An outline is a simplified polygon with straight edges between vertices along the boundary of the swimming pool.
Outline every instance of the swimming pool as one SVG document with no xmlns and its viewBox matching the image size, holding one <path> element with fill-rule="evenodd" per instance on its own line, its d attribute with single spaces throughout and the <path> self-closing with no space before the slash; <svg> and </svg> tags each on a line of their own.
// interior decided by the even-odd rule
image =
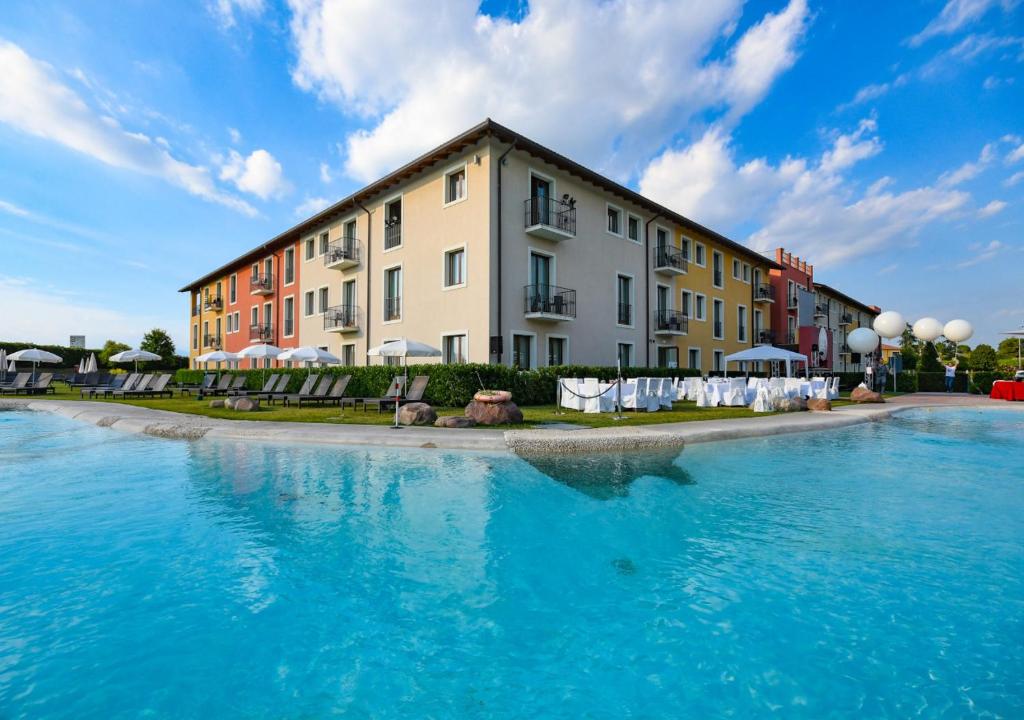
<svg viewBox="0 0 1024 720">
<path fill-rule="evenodd" d="M 1024 712 L 1024 413 L 956 410 L 906 414 L 894 420 L 828 432 L 692 446 L 673 465 L 671 456 L 618 456 L 532 465 L 514 457 L 436 451 L 362 450 L 157 440 L 96 428 L 44 413 L 0 412 L 0 718 L 248 717 L 601 717 L 762 716 L 774 711 L 785 717 L 1017 716 Z"/>
</svg>

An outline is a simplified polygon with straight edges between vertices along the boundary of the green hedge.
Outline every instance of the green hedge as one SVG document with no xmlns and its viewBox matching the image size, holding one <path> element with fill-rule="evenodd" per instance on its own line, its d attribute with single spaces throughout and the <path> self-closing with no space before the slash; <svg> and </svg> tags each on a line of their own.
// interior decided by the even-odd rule
<svg viewBox="0 0 1024 720">
<path fill-rule="evenodd" d="M 101 349 L 78 348 L 56 345 L 43 345 L 27 343 L 9 342 L 0 342 L 0 348 L 6 351 L 8 355 L 16 351 L 35 347 L 55 354 L 62 358 L 61 368 L 76 368 L 83 358 L 88 358 L 91 354 L 96 353 L 98 366 L 103 369 L 122 368 L 133 368 L 133 363 L 105 365 L 100 359 Z M 175 370 L 186 367 L 190 360 L 186 357 L 176 356 L 172 358 L 165 358 L 158 362 L 139 363 L 140 370 L 154 371 L 159 370 Z"/>
<path fill-rule="evenodd" d="M 425 401 L 436 406 L 455 407 L 467 405 L 480 388 L 511 390 L 515 403 L 522 405 L 554 404 L 558 377 L 596 377 L 605 382 L 615 377 L 615 367 L 577 365 L 542 368 L 530 371 L 521 371 L 500 365 L 482 364 L 430 364 L 426 365 L 409 365 L 408 372 L 410 378 L 416 375 L 427 375 L 431 378 L 425 394 Z M 335 376 L 347 374 L 353 375 L 346 394 L 352 397 L 379 397 L 385 393 L 393 377 L 403 371 L 399 367 L 375 365 L 360 367 L 335 367 L 320 369 L 297 369 L 239 370 L 223 371 L 235 375 L 241 374 L 247 376 L 246 389 L 261 390 L 264 376 L 282 372 L 292 375 L 287 388 L 291 393 L 298 390 L 310 372 L 325 373 Z M 682 377 L 700 375 L 696 370 L 674 368 L 628 368 L 623 371 L 625 377 Z M 182 369 L 177 371 L 174 382 L 198 385 L 206 373 L 211 371 Z"/>
<path fill-rule="evenodd" d="M 977 372 L 973 372 L 972 382 L 969 390 L 971 393 L 988 395 L 991 391 L 993 383 L 997 380 L 1012 380 L 1015 372 L 1015 366 L 1007 369 L 1000 369 L 999 371 Z"/>
<path fill-rule="evenodd" d="M 945 372 L 917 372 L 917 390 L 920 392 L 943 392 L 946 390 L 945 381 Z M 965 373 L 957 373 L 954 379 L 953 392 L 964 393 L 968 392 L 968 375 Z"/>
</svg>

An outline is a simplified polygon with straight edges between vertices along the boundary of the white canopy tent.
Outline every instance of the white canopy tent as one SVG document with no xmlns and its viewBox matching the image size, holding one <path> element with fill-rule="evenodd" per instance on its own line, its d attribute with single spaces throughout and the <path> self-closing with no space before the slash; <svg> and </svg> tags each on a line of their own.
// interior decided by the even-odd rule
<svg viewBox="0 0 1024 720">
<path fill-rule="evenodd" d="M 1001 334 L 1011 337 L 1016 337 L 1018 340 L 1018 370 L 1024 369 L 1021 363 L 1022 357 L 1021 351 L 1022 341 L 1024 338 L 1024 326 L 1023 328 L 1013 331 L 1004 332 Z"/>
<path fill-rule="evenodd" d="M 806 365 L 808 359 L 806 355 L 790 351 L 772 345 L 761 345 L 728 355 L 724 359 L 726 366 L 730 362 L 785 362 L 786 377 L 792 377 L 791 366 L 792 362 L 802 362 Z"/>
<path fill-rule="evenodd" d="M 394 357 L 403 359 L 405 368 L 407 368 L 407 358 L 412 357 L 438 357 L 442 355 L 441 351 L 424 343 L 402 339 L 385 343 L 379 346 L 372 348 L 367 352 L 367 356 Z M 398 392 L 400 388 L 396 388 L 395 413 L 395 420 L 393 428 L 399 428 L 398 417 L 399 411 Z"/>
</svg>

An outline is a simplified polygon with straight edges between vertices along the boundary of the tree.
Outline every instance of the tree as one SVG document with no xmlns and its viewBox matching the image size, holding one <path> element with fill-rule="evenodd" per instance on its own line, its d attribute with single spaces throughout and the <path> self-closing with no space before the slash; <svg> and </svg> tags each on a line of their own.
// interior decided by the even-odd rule
<svg viewBox="0 0 1024 720">
<path fill-rule="evenodd" d="M 1018 338 L 1011 337 L 1001 340 L 997 348 L 997 353 L 1000 358 L 1016 360 L 1018 352 L 1018 344 L 1020 341 Z"/>
<path fill-rule="evenodd" d="M 997 366 L 997 356 L 994 348 L 987 344 L 979 344 L 972 352 L 972 366 L 974 370 L 986 372 L 996 370 Z"/>
<path fill-rule="evenodd" d="M 939 360 L 937 351 L 933 343 L 929 342 L 924 344 L 921 354 L 920 361 L 917 368 L 922 372 L 942 372 L 944 369 Z"/>
<path fill-rule="evenodd" d="M 140 349 L 160 355 L 163 360 L 168 362 L 172 361 L 176 353 L 175 345 L 167 332 L 159 328 L 155 328 L 147 332 L 140 344 Z"/>
<path fill-rule="evenodd" d="M 104 344 L 99 354 L 98 359 L 103 365 L 108 366 L 110 365 L 110 357 L 116 354 L 130 349 L 130 346 L 113 340 L 107 340 Z"/>
<path fill-rule="evenodd" d="M 917 368 L 919 356 L 918 342 L 913 335 L 910 324 L 908 324 L 901 335 L 900 342 L 902 365 L 905 370 L 913 370 Z"/>
</svg>

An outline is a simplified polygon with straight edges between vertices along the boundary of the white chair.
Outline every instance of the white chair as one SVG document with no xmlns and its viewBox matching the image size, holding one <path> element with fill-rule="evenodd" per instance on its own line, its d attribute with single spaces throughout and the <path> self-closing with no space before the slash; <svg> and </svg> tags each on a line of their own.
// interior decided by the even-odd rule
<svg viewBox="0 0 1024 720">
<path fill-rule="evenodd" d="M 723 404 L 729 407 L 743 407 L 747 405 L 745 392 L 746 384 L 743 378 L 734 378 L 729 381 L 727 388 L 724 389 L 723 400 Z"/>
<path fill-rule="evenodd" d="M 621 384 L 621 407 L 624 408 L 635 407 L 636 381 L 623 380 Z M 614 389 L 612 392 L 614 395 Z"/>
<path fill-rule="evenodd" d="M 784 384 L 785 394 L 791 399 L 800 396 L 802 392 L 803 381 L 798 378 L 784 378 Z"/>
<path fill-rule="evenodd" d="M 660 408 L 671 410 L 676 397 L 675 383 L 673 379 L 667 378 L 662 378 L 661 389 L 659 395 Z"/>
<path fill-rule="evenodd" d="M 840 392 L 839 388 L 840 380 L 839 376 L 834 376 L 826 386 L 826 393 L 827 399 L 831 400 L 838 399 Z"/>
<path fill-rule="evenodd" d="M 756 396 L 758 387 L 761 380 L 760 378 L 750 377 L 747 381 L 745 399 L 748 404 L 754 400 Z"/>
<path fill-rule="evenodd" d="M 755 398 L 749 407 L 755 412 L 770 412 L 774 410 L 774 406 L 770 392 L 767 383 L 758 386 Z"/>
<path fill-rule="evenodd" d="M 705 384 L 702 382 L 701 387 L 696 399 L 696 404 L 698 408 L 711 407 L 715 407 L 718 405 L 714 391 L 710 384 Z"/>
<path fill-rule="evenodd" d="M 689 377 L 685 379 L 685 399 L 692 401 L 696 401 L 701 393 L 702 395 L 705 390 L 703 380 L 699 377 Z"/>
<path fill-rule="evenodd" d="M 561 406 L 564 408 L 579 411 L 583 411 L 583 400 L 578 396 L 582 394 L 579 387 L 580 383 L 578 379 L 574 378 L 562 378 L 562 387 Z"/>
<path fill-rule="evenodd" d="M 601 412 L 601 399 L 598 395 L 600 391 L 599 384 L 596 380 L 592 381 L 588 379 L 580 384 L 580 393 L 583 397 L 583 412 L 593 414 Z"/>
<path fill-rule="evenodd" d="M 647 378 L 638 378 L 630 382 L 632 390 L 628 394 L 624 392 L 623 397 L 623 408 L 637 410 L 641 408 L 646 410 L 647 404 Z"/>
</svg>

